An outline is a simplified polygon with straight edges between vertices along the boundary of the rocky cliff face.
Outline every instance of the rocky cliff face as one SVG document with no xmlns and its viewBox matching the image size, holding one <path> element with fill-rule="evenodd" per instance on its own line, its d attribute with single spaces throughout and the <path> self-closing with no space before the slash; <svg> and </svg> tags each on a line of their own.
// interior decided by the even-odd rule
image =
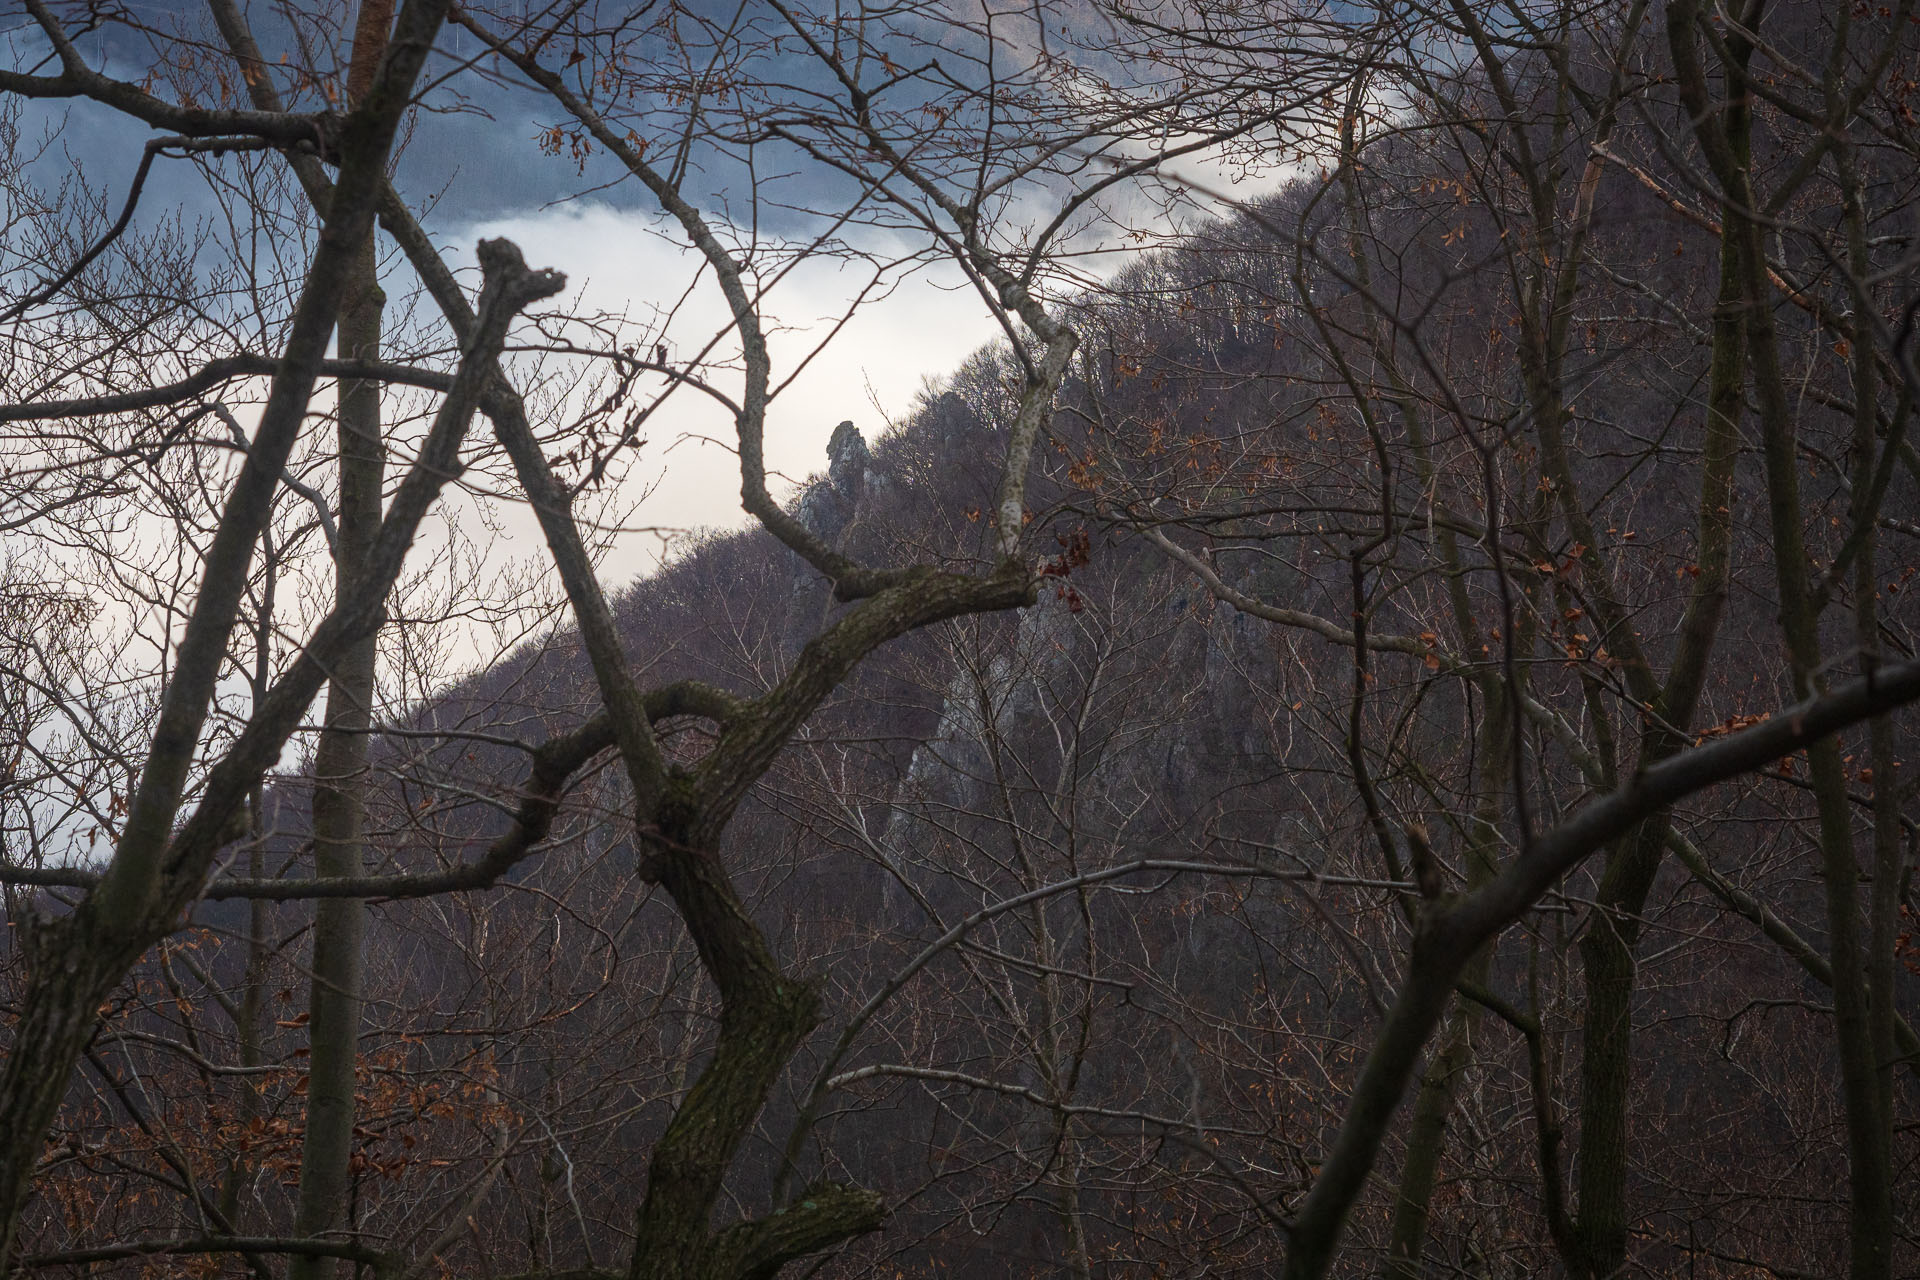
<svg viewBox="0 0 1920 1280">
<path fill-rule="evenodd" d="M 798 502 L 795 514 L 806 528 L 830 544 L 837 544 L 855 518 L 858 507 L 873 478 L 871 467 L 872 458 L 864 437 L 850 419 L 839 423 L 830 437 L 827 451 L 828 468 L 825 480 L 816 480 L 807 487 Z"/>
</svg>

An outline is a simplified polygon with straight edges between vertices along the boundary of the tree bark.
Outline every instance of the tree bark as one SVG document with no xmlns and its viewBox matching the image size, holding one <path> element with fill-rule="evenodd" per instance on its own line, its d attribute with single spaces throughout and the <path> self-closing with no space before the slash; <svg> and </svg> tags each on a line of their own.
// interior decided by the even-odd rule
<svg viewBox="0 0 1920 1280">
<path fill-rule="evenodd" d="M 316 1238 L 346 1224 L 355 1107 L 357 1046 L 361 1019 L 367 905 L 359 898 L 325 899 L 315 906 L 309 1005 L 309 1081 L 295 1235 Z M 368 752 L 378 639 L 377 631 L 355 644 L 337 665 L 328 686 L 324 726 L 316 749 L 313 812 L 314 869 L 317 877 L 357 876 L 363 873 Z M 344 593 L 362 571 L 380 518 L 383 468 L 378 382 L 353 380 L 341 386 L 338 429 L 341 488 L 335 566 L 338 589 Z M 374 244 L 370 234 L 354 270 L 352 301 L 342 316 L 339 334 L 342 359 L 378 359 L 382 301 L 374 270 Z M 289 1280 L 319 1280 L 339 1266 L 338 1259 L 303 1254 L 289 1261 Z"/>
<path fill-rule="evenodd" d="M 1390 1223 L 1388 1251 L 1381 1273 L 1383 1280 L 1414 1280 L 1423 1272 L 1421 1263 L 1431 1212 L 1431 1205 L 1459 1081 L 1471 1060 L 1475 1007 L 1459 1001 L 1439 1049 L 1433 1054 L 1416 1095 L 1401 1174 Z"/>
<path fill-rule="evenodd" d="M 321 1238 L 348 1226 L 367 907 L 361 898 L 337 898 L 315 904 L 308 1023 L 310 1054 L 305 1128 L 294 1228 L 299 1237 Z M 324 723 L 316 749 L 312 816 L 315 875 L 357 877 L 364 869 L 368 753 L 379 635 L 376 628 L 348 649 L 329 679 Z M 339 494 L 335 556 L 336 594 L 343 597 L 366 572 L 382 512 L 384 461 L 379 382 L 352 378 L 340 384 L 337 417 Z M 345 360 L 377 361 L 381 355 L 383 297 L 377 275 L 376 233 L 369 227 L 353 259 L 337 336 L 338 356 Z M 368 91 L 392 23 L 394 0 L 366 0 L 359 8 L 347 85 L 348 106 L 358 106 Z M 289 1259 L 289 1280 L 322 1280 L 339 1269 L 338 1259 L 306 1253 Z"/>
<path fill-rule="evenodd" d="M 1580 1276 L 1599 1277 L 1617 1275 L 1627 1262 L 1630 1087 L 1632 1080 L 1632 1013 L 1641 917 L 1664 855 L 1671 823 L 1665 814 L 1652 818 L 1608 854 L 1597 896 L 1599 908 L 1580 945 L 1586 1001 L 1583 1019 L 1580 1142 L 1576 1157 L 1577 1217 L 1573 1225 L 1571 1268 Z M 1684 727 L 1691 723 L 1725 605 L 1730 574 L 1732 484 L 1738 449 L 1738 422 L 1745 385 L 1745 334 L 1741 301 L 1744 277 L 1742 251 L 1723 210 L 1719 288 L 1712 330 L 1706 439 L 1698 513 L 1697 576 L 1667 677 L 1640 747 L 1642 767 L 1668 757 L 1686 745 L 1664 725 Z M 1746 119 L 1743 111 L 1730 111 L 1726 128 L 1744 146 Z"/>
</svg>

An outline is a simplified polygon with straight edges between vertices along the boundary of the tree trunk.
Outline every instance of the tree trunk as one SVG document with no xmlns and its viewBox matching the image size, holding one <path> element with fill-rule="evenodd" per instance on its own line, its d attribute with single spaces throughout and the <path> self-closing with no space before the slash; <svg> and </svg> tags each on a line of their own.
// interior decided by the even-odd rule
<svg viewBox="0 0 1920 1280">
<path fill-rule="evenodd" d="M 1456 1007 L 1442 1046 L 1435 1051 L 1417 1093 L 1400 1181 L 1390 1222 L 1388 1250 L 1381 1272 L 1383 1280 L 1411 1280 L 1419 1274 L 1431 1216 L 1431 1203 L 1460 1077 L 1471 1062 L 1480 1006 L 1461 1000 Z M 1499 795 L 1511 768 L 1515 697 L 1490 679 L 1482 684 L 1487 709 L 1475 748 L 1480 763 L 1476 783 L 1480 797 L 1472 820 L 1467 872 L 1468 888 L 1477 889 L 1494 879 L 1501 840 Z M 1488 946 L 1467 965 L 1466 976 L 1475 984 L 1485 984 L 1494 951 Z"/>
<path fill-rule="evenodd" d="M 1888 1280 L 1891 1274 L 1893 1230 L 1890 1146 L 1879 1103 L 1880 1066 L 1874 1059 L 1866 962 L 1862 946 L 1858 884 L 1860 870 L 1853 846 L 1850 802 L 1840 744 L 1829 738 L 1807 748 L 1818 817 L 1821 873 L 1825 883 L 1830 962 L 1833 971 L 1834 1027 L 1840 1067 L 1850 1170 L 1850 1273 L 1855 1280 Z M 1747 268 L 1747 327 L 1762 427 L 1781 616 L 1797 692 L 1804 696 L 1819 688 L 1824 661 L 1818 636 L 1818 613 L 1808 576 L 1793 413 L 1780 366 L 1770 287 L 1763 269 L 1761 228 L 1741 217 Z M 1742 192 L 1743 207 L 1750 207 L 1751 192 Z"/>
<path fill-rule="evenodd" d="M 345 898 L 323 900 L 315 908 L 308 1024 L 310 1050 L 306 1121 L 294 1230 L 303 1237 L 328 1235 L 347 1225 L 364 968 L 365 902 Z M 312 826 L 316 876 L 359 876 L 364 868 L 368 741 L 375 684 L 378 630 L 354 645 L 335 668 L 328 685 L 325 720 L 316 751 Z M 337 422 L 339 501 L 335 555 L 336 598 L 343 598 L 364 572 L 381 521 L 384 474 L 379 382 L 355 379 L 340 384 Z M 370 227 L 354 258 L 338 326 L 337 348 L 342 359 L 378 360 L 381 354 L 383 296 L 377 279 L 376 236 Z M 393 0 L 367 0 L 359 9 L 347 88 L 349 106 L 357 105 L 367 92 L 393 20 Z M 289 1280 L 323 1280 L 338 1269 L 337 1260 L 298 1254 L 289 1260 Z"/>
<path fill-rule="evenodd" d="M 8 1274 L 16 1246 L 21 1212 L 31 1190 L 46 1134 L 69 1087 L 72 1066 L 97 1030 L 98 1010 L 145 947 L 144 935 L 136 943 L 114 942 L 111 933 L 98 928 L 89 902 L 73 914 L 47 923 L 25 915 L 16 927 L 29 968 L 29 985 L 8 1048 L 8 1069 L 0 1072 L 0 1275 Z"/>
<path fill-rule="evenodd" d="M 268 902 L 257 899 L 249 903 L 245 966 L 235 1020 L 238 1059 L 242 1067 L 250 1069 L 260 1067 L 264 1059 L 262 1029 L 269 949 L 267 939 L 271 916 Z M 263 791 L 257 786 L 249 803 L 249 828 L 248 875 L 256 880 L 265 878 Z M 241 1189 L 252 1167 L 243 1156 L 230 1158 L 218 1198 L 220 1213 L 230 1222 L 236 1222 Z M 244 1127 L 259 1114 L 260 1099 L 250 1080 L 237 1090 L 237 1122 Z M 255 688 L 264 688 L 265 680 L 258 680 Z"/>
<path fill-rule="evenodd" d="M 1472 1057 L 1473 1006 L 1457 1001 L 1443 1044 L 1434 1054 L 1420 1084 L 1413 1109 L 1404 1162 L 1390 1226 L 1387 1258 L 1381 1272 L 1383 1280 L 1414 1280 L 1421 1272 L 1421 1263 L 1431 1212 L 1431 1203 L 1458 1084 Z"/>
</svg>

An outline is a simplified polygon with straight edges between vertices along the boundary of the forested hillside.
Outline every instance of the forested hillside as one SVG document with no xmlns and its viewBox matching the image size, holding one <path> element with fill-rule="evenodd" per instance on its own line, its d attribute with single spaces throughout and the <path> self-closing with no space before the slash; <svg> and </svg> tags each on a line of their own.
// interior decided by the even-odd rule
<svg viewBox="0 0 1920 1280">
<path fill-rule="evenodd" d="M 35 1272 L 417 1277 L 1898 1276 L 1920 1273 L 1920 958 L 1912 752 L 1920 466 L 1913 444 L 1914 15 L 1819 5 L 1099 6 L 1027 13 L 939 4 L 853 18 L 786 8 L 350 6 L 331 18 L 216 3 L 177 24 L 33 1 L 9 66 L 6 441 L 0 796 L 8 931 L 0 962 L 0 1266 Z M 503 239 L 481 243 L 482 291 L 422 226 L 438 207 L 389 156 L 471 123 L 476 93 L 502 121 L 528 109 L 555 170 L 638 189 L 697 261 L 722 321 L 662 297 L 650 319 L 589 313 Z M 849 392 L 811 480 L 769 477 L 769 410 L 792 385 L 781 284 L 823 257 L 873 270 L 872 307 L 913 270 L 952 266 L 1006 331 L 882 424 Z M 88 100 L 169 134 L 144 154 L 198 167 L 224 214 L 112 228 L 108 203 L 25 153 L 23 102 Z M 683 538 L 657 570 L 618 583 L 604 559 L 648 512 L 641 458 L 690 398 L 724 407 L 750 529 Z"/>
</svg>

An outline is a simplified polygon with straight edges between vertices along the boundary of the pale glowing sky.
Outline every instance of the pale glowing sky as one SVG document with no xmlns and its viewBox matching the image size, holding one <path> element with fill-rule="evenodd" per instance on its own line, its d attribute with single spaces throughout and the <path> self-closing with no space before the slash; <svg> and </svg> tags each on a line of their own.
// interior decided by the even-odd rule
<svg viewBox="0 0 1920 1280">
<path fill-rule="evenodd" d="M 774 401 L 768 416 L 767 457 L 777 498 L 825 465 L 825 445 L 836 423 L 851 419 L 870 440 L 909 412 L 926 379 L 949 372 L 971 351 L 999 335 L 997 327 L 955 268 L 941 265 L 901 280 L 886 296 L 865 303 Z M 645 214 L 601 204 L 577 203 L 477 223 L 458 236 L 463 247 L 485 236 L 505 236 L 519 245 L 531 265 L 556 267 L 570 277 L 565 302 L 590 311 L 625 312 L 644 323 L 655 306 L 670 306 L 686 295 L 666 338 L 675 360 L 689 355 L 724 326 L 724 305 L 709 273 L 696 280 L 697 255 L 662 238 Z M 732 424 L 719 404 L 684 388 L 648 423 L 648 445 L 628 482 L 630 487 L 662 478 L 635 517 L 639 524 L 672 528 L 743 525 Z M 775 382 L 778 386 L 822 342 L 872 276 L 870 269 L 832 259 L 813 259 L 787 274 L 766 296 Z M 607 567 L 616 582 L 648 566 L 661 549 L 658 537 L 638 533 L 622 539 Z M 738 376 L 722 368 L 713 374 L 718 389 L 737 394 Z M 652 378 L 642 384 L 648 394 L 663 384 Z"/>
<path fill-rule="evenodd" d="M 805 478 L 824 469 L 826 443 L 836 424 L 849 419 L 872 441 L 911 412 L 917 392 L 951 373 L 974 350 L 1003 334 L 956 265 L 940 261 L 900 276 L 861 302 L 837 334 L 833 329 L 874 276 L 871 266 L 832 258 L 811 258 L 783 275 L 762 301 L 776 388 L 807 362 L 768 411 L 766 450 L 774 495 L 782 500 Z M 570 291 L 558 301 L 584 312 L 624 313 L 638 326 L 650 326 L 657 308 L 678 308 L 665 335 L 674 360 L 684 359 L 727 325 L 724 304 L 695 252 L 675 242 L 677 229 L 644 212 L 588 199 L 486 218 L 447 235 L 444 243 L 464 263 L 479 238 L 504 235 L 520 246 L 529 263 L 566 272 Z M 658 483 L 629 523 L 659 529 L 743 526 L 732 422 L 715 401 L 683 387 L 648 424 L 648 444 L 626 481 L 629 494 Z M 1277 165 L 1253 176 L 1202 155 L 1181 163 L 1181 178 L 1246 201 L 1277 190 L 1298 171 Z M 657 533 L 637 532 L 619 537 L 606 565 L 608 580 L 618 582 L 656 566 L 664 545 Z M 1115 231 L 1080 237 L 1078 267 L 1083 278 L 1109 275 L 1134 256 Z M 1137 192 L 1117 193 L 1108 210 L 1155 239 L 1173 233 L 1174 223 L 1159 203 Z M 918 246 L 870 232 L 864 243 L 880 259 L 905 257 Z M 721 367 L 711 375 L 718 389 L 737 395 L 738 374 Z M 1190 189 L 1185 213 L 1227 209 Z M 654 378 L 641 386 L 649 394 L 663 384 Z M 724 342 L 714 356 L 739 350 Z"/>
</svg>

